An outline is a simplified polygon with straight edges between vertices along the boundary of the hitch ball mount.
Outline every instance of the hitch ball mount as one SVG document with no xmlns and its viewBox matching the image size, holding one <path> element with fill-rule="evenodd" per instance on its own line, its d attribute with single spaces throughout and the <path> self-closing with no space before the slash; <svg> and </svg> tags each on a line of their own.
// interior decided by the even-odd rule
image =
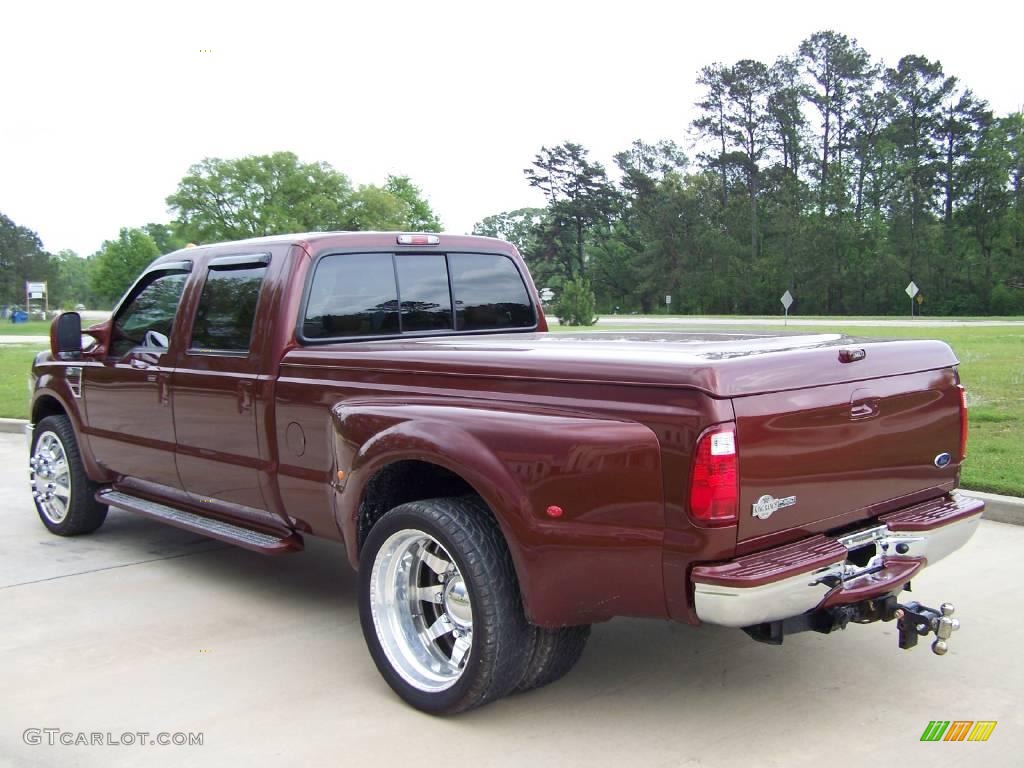
<svg viewBox="0 0 1024 768">
<path fill-rule="evenodd" d="M 947 654 L 949 640 L 953 632 L 960 628 L 959 619 L 951 618 L 956 609 L 952 603 L 942 603 L 938 610 L 928 607 L 916 602 L 905 604 L 898 604 L 892 614 L 897 621 L 899 636 L 899 647 L 907 650 L 916 646 L 919 638 L 934 633 L 936 637 L 931 646 L 932 652 L 939 656 Z"/>
</svg>

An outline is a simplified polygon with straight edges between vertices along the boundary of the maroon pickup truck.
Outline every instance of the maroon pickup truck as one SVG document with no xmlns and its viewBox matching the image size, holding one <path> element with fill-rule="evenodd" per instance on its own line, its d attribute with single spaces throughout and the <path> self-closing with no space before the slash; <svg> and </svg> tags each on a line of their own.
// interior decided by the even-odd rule
<svg viewBox="0 0 1024 768">
<path fill-rule="evenodd" d="M 428 712 L 453 713 L 554 681 L 578 661 L 593 623 L 628 615 L 741 628 L 756 640 L 778 644 L 788 632 L 842 630 L 849 622 L 896 621 L 901 648 L 934 634 L 933 651 L 944 654 L 957 623 L 952 607 L 897 602 L 919 571 L 963 545 L 977 528 L 983 503 L 955 494 L 966 445 L 966 406 L 953 352 L 941 341 L 873 341 L 832 334 L 681 333 L 549 333 L 535 287 L 513 246 L 481 237 L 385 233 L 317 233 L 194 247 L 163 256 L 145 270 L 105 323 L 82 331 L 78 314 L 64 313 L 53 322 L 50 347 L 34 363 L 30 448 L 34 499 L 43 524 L 58 536 L 90 533 L 100 527 L 112 506 L 267 554 L 297 552 L 308 534 L 339 541 L 359 574 L 361 622 L 370 653 L 386 681 L 406 702 Z"/>
</svg>

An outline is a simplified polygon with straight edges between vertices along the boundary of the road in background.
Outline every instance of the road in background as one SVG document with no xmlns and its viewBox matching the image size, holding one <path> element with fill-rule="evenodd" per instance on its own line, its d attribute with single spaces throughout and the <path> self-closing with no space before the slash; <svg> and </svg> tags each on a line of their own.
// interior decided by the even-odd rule
<svg viewBox="0 0 1024 768">
<path fill-rule="evenodd" d="M 381 680 L 364 647 L 356 604 L 356 580 L 339 545 L 309 539 L 306 553 L 268 558 L 118 511 L 92 536 L 64 540 L 45 532 L 29 498 L 24 440 L 0 434 L 0 616 L 0 766 L 182 766 L 399 765 L 411 763 L 494 766 L 786 766 L 940 765 L 1003 766 L 1018 764 L 1024 745 L 1020 703 L 1024 672 L 1016 657 L 1024 631 L 1019 605 L 1024 528 L 985 521 L 970 544 L 914 581 L 914 598 L 933 605 L 951 599 L 963 623 L 946 657 L 933 656 L 924 642 L 914 651 L 899 651 L 894 624 L 855 626 L 830 636 L 801 633 L 776 648 L 755 643 L 738 630 L 620 619 L 597 627 L 580 665 L 562 682 L 449 720 L 422 715 L 401 703 Z M 21 738 L 27 728 L 57 728 L 73 732 L 203 732 L 204 746 L 27 746 Z M 930 720 L 998 720 L 987 743 L 921 743 L 920 738 Z"/>
<path fill-rule="evenodd" d="M 682 328 L 690 326 L 764 326 L 797 327 L 803 326 L 898 327 L 1024 327 L 1024 320 L 1007 320 L 991 319 L 964 320 L 933 318 L 883 318 L 852 318 L 836 317 L 798 318 L 790 317 L 787 322 L 784 318 L 744 317 L 664 316 L 600 315 L 594 330 L 600 330 L 602 326 L 646 326 L 657 327 L 678 326 Z M 553 316 L 548 316 L 549 323 L 557 326 L 558 320 Z"/>
</svg>

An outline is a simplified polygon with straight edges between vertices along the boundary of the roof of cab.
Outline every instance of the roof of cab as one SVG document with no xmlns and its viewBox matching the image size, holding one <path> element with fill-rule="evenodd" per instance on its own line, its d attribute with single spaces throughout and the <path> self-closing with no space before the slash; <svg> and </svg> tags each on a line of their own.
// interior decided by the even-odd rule
<svg viewBox="0 0 1024 768">
<path fill-rule="evenodd" d="M 398 249 L 409 250 L 438 249 L 448 251 L 463 248 L 479 248 L 485 245 L 490 249 L 511 253 L 515 248 L 501 239 L 475 235 L 464 235 L 449 233 L 428 233 L 438 235 L 440 242 L 435 245 L 399 245 L 396 237 L 401 234 L 421 234 L 417 233 L 394 231 L 331 231 L 284 234 L 197 245 L 176 251 L 173 255 L 179 259 L 191 252 L 212 250 L 223 251 L 236 251 L 240 249 L 278 245 L 301 245 L 312 253 L 333 247 L 342 248 Z"/>
</svg>

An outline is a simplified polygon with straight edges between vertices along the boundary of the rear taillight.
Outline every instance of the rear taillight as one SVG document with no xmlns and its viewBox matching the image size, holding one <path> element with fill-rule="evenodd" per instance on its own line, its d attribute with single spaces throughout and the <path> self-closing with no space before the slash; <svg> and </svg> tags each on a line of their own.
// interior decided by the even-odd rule
<svg viewBox="0 0 1024 768">
<path fill-rule="evenodd" d="M 705 525 L 734 525 L 738 518 L 738 495 L 739 477 L 735 424 L 723 424 L 706 429 L 699 437 L 694 456 L 689 495 L 689 511 L 692 518 Z"/>
<path fill-rule="evenodd" d="M 957 385 L 960 397 L 960 461 L 962 462 L 966 457 L 966 452 L 968 436 L 968 418 L 966 392 L 963 385 Z"/>
</svg>

